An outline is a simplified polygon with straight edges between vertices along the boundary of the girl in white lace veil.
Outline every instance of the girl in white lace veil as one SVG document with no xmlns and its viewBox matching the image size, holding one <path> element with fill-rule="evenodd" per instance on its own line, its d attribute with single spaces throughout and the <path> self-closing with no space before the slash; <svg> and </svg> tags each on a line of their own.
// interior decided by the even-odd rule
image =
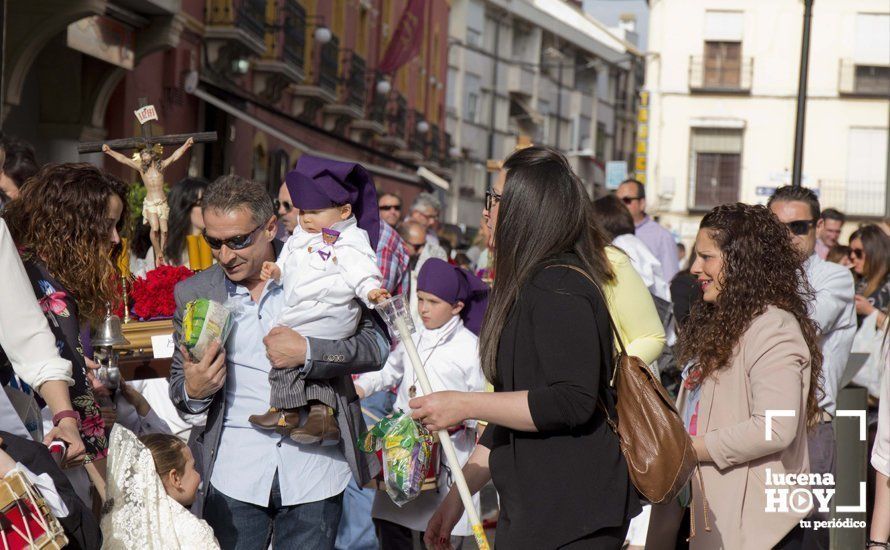
<svg viewBox="0 0 890 550">
<path fill-rule="evenodd" d="M 108 463 L 107 499 L 103 508 L 101 527 L 104 539 L 102 550 L 150 549 L 164 550 L 219 549 L 218 544 L 209 525 L 196 517 L 187 508 L 194 500 L 200 478 L 194 468 L 194 460 L 188 447 L 173 435 L 152 434 L 140 440 L 130 431 L 116 424 L 112 430 Z"/>
</svg>

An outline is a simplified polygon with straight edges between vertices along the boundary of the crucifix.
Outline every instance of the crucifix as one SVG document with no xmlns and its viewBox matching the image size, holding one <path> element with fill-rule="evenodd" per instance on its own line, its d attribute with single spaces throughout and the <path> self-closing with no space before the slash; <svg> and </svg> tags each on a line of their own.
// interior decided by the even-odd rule
<svg viewBox="0 0 890 550">
<path fill-rule="evenodd" d="M 160 136 L 152 136 L 149 121 L 158 120 L 157 113 L 153 105 L 149 105 L 146 98 L 139 98 L 140 108 L 133 113 L 141 124 L 142 136 L 137 138 L 118 139 L 105 142 L 101 141 L 80 143 L 78 149 L 79 154 L 99 152 L 104 152 L 120 163 L 136 170 L 140 175 L 146 189 L 142 212 L 144 223 L 151 226 L 150 238 L 155 255 L 156 265 L 165 265 L 164 250 L 168 229 L 169 208 L 164 190 L 164 179 L 163 174 L 167 167 L 183 156 L 194 143 L 203 143 L 217 141 L 217 132 L 204 132 L 192 134 L 180 134 Z M 168 158 L 163 158 L 163 145 L 181 145 Z M 118 151 L 135 150 L 133 157 L 128 157 Z"/>
</svg>

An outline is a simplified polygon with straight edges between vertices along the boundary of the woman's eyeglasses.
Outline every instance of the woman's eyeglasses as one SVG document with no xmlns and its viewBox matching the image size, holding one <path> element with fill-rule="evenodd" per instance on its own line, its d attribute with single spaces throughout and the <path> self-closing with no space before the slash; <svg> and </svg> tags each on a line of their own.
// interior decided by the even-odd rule
<svg viewBox="0 0 890 550">
<path fill-rule="evenodd" d="M 816 222 L 813 220 L 799 220 L 785 223 L 786 226 L 792 234 L 797 236 L 801 236 L 805 235 L 809 233 L 811 227 L 815 225 Z"/>
<path fill-rule="evenodd" d="M 219 239 L 211 237 L 206 234 L 206 229 L 203 233 L 203 235 L 210 248 L 214 250 L 219 250 L 224 245 L 233 250 L 240 250 L 248 247 L 253 244 L 254 236 L 265 224 L 261 224 L 248 234 L 234 236 L 227 239 Z"/>
<path fill-rule="evenodd" d="M 485 209 L 490 211 L 496 203 L 499 203 L 504 195 L 495 193 L 492 188 L 485 191 Z"/>
<path fill-rule="evenodd" d="M 291 212 L 294 208 L 294 207 L 290 202 L 286 201 L 281 201 L 278 199 L 274 199 L 273 204 L 276 212 L 279 212 L 283 208 L 286 214 Z"/>
<path fill-rule="evenodd" d="M 380 205 L 379 207 L 379 211 L 383 212 L 390 211 L 400 211 L 402 206 L 398 205 Z"/>
<path fill-rule="evenodd" d="M 861 260 L 864 256 L 864 250 L 861 248 L 852 248 L 849 253 L 849 257 Z"/>
</svg>

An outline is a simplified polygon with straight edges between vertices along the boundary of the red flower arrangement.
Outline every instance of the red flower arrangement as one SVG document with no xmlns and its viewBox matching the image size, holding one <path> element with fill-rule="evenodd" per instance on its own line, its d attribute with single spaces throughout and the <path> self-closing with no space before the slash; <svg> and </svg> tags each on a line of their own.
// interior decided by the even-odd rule
<svg viewBox="0 0 890 550">
<path fill-rule="evenodd" d="M 128 293 L 132 304 L 131 312 L 138 318 L 142 320 L 173 317 L 176 307 L 174 296 L 174 288 L 177 283 L 192 276 L 194 272 L 184 266 L 169 266 L 163 265 L 148 272 L 145 277 L 140 277 L 133 281 Z"/>
</svg>

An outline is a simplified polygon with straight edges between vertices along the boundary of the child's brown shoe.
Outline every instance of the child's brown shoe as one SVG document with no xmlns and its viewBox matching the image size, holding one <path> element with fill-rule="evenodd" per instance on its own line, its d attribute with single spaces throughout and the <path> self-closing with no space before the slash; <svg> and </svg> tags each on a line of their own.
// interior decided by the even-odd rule
<svg viewBox="0 0 890 550">
<path fill-rule="evenodd" d="M 340 431 L 332 408 L 322 404 L 312 404 L 310 408 L 307 419 L 304 425 L 292 430 L 290 434 L 291 439 L 297 443 L 306 445 L 319 444 L 323 446 L 336 445 L 340 440 Z"/>
<path fill-rule="evenodd" d="M 251 415 L 248 420 L 253 426 L 263 429 L 275 430 L 285 435 L 298 426 L 300 421 L 300 412 L 298 408 L 290 409 L 278 409 L 274 407 L 270 407 L 268 411 L 261 415 Z"/>
</svg>

